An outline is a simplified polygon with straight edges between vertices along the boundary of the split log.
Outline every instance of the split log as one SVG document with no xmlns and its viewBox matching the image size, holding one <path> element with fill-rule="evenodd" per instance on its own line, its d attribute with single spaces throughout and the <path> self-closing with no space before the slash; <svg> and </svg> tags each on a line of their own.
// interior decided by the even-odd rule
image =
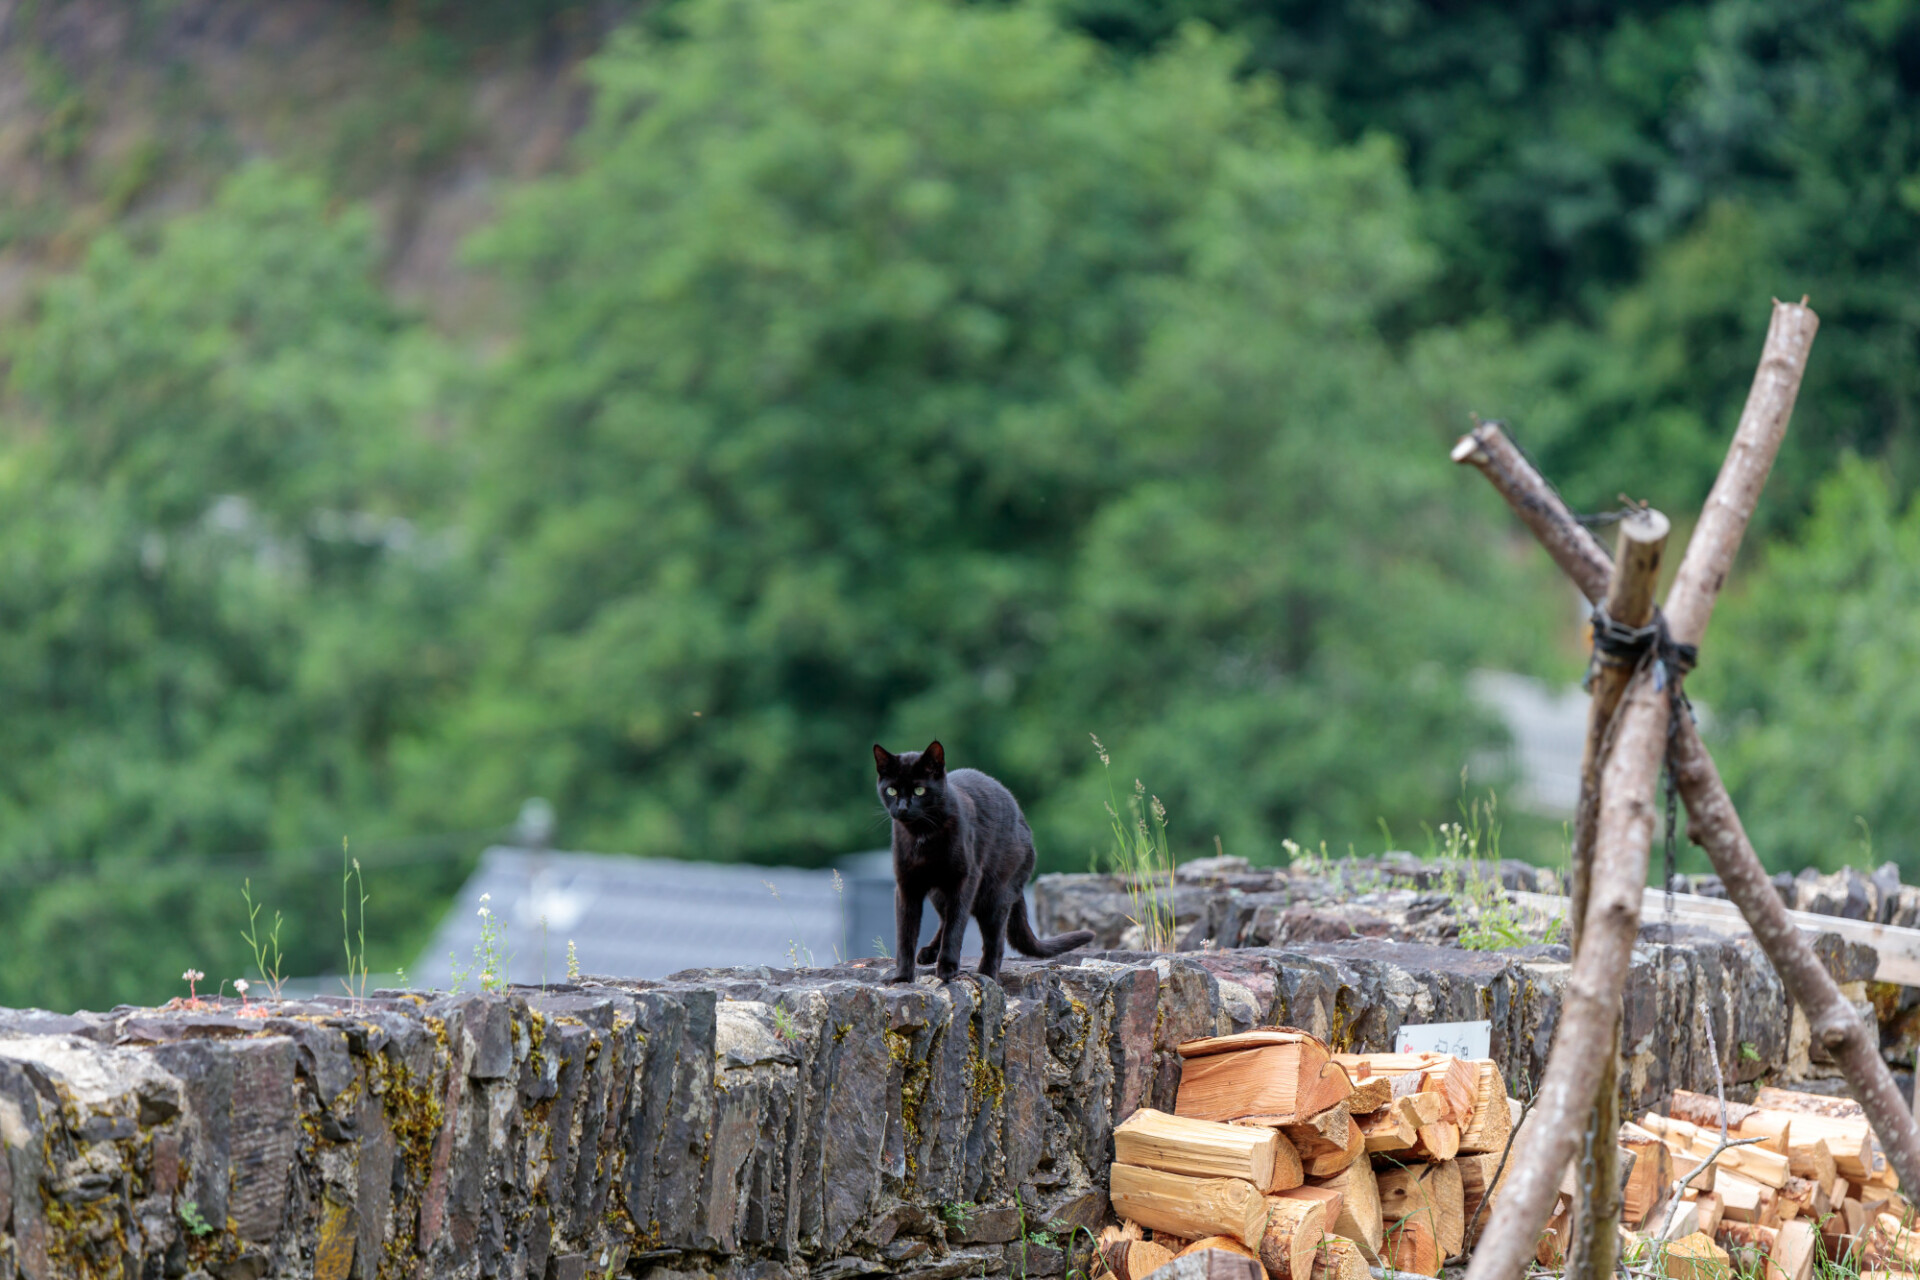
<svg viewBox="0 0 1920 1280">
<path fill-rule="evenodd" d="M 1570 1235 L 1571 1197 L 1565 1194 L 1557 1194 L 1553 1211 L 1534 1244 L 1533 1258 L 1540 1266 L 1552 1269 L 1564 1268 Z"/>
<path fill-rule="evenodd" d="M 1720 1198 L 1723 1209 L 1723 1221 L 1773 1225 L 1769 1220 L 1777 1217 L 1774 1205 L 1776 1194 L 1772 1188 L 1733 1173 L 1726 1173 L 1720 1177 L 1716 1193 Z"/>
<path fill-rule="evenodd" d="M 1341 1190 L 1325 1186 L 1305 1185 L 1276 1194 L 1281 1197 L 1320 1204 L 1324 1210 L 1325 1231 L 1331 1232 L 1344 1211 L 1344 1194 Z"/>
<path fill-rule="evenodd" d="M 1382 1243 L 1383 1225 L 1381 1202 L 1374 1170 L 1370 1162 L 1363 1158 L 1355 1161 L 1344 1170 L 1320 1182 L 1320 1186 L 1340 1193 L 1342 1197 L 1341 1209 L 1330 1221 L 1330 1230 L 1335 1234 L 1355 1242 L 1367 1255 L 1370 1262 L 1378 1258 Z"/>
<path fill-rule="evenodd" d="M 1888 1259 L 1905 1270 L 1912 1271 L 1920 1268 L 1920 1232 L 1911 1231 L 1896 1215 L 1884 1213 L 1877 1216 L 1876 1225 L 1880 1238 L 1885 1244 Z"/>
<path fill-rule="evenodd" d="M 1794 1216 L 1823 1217 L 1827 1211 L 1827 1198 L 1826 1189 L 1811 1180 L 1790 1175 L 1780 1190 L 1780 1196 L 1783 1216 L 1789 1203 L 1794 1207 Z"/>
<path fill-rule="evenodd" d="M 1271 1189 L 1276 1161 L 1276 1148 L 1283 1139 L 1276 1130 L 1192 1119 L 1142 1107 L 1113 1131 L 1116 1163 L 1205 1178 L 1236 1177 L 1263 1189 Z"/>
<path fill-rule="evenodd" d="M 1176 1256 L 1191 1243 L 1191 1239 L 1168 1231 L 1160 1230 L 1153 1230 L 1150 1237 L 1152 1242 L 1160 1245 L 1168 1250 L 1170 1254 Z"/>
<path fill-rule="evenodd" d="M 1434 1164 L 1428 1180 L 1433 1188 L 1432 1196 L 1435 1212 L 1435 1237 L 1443 1259 L 1459 1256 L 1463 1252 L 1465 1220 L 1463 1177 L 1456 1161 L 1451 1159 Z"/>
<path fill-rule="evenodd" d="M 1635 1226 L 1641 1225 L 1665 1197 L 1673 1180 L 1672 1160 L 1668 1146 L 1660 1137 L 1636 1125 L 1629 1124 L 1621 1127 L 1617 1141 L 1620 1146 L 1633 1154 L 1632 1170 L 1623 1181 L 1621 1196 L 1622 1221 Z"/>
<path fill-rule="evenodd" d="M 1466 1248 L 1474 1247 L 1488 1219 L 1492 1206 L 1483 1202 L 1497 1195 L 1499 1183 L 1495 1181 L 1501 1158 L 1500 1153 L 1482 1153 L 1460 1156 L 1456 1163 L 1462 1179 L 1463 1209 L 1470 1226 L 1463 1243 Z M 1504 1171 L 1498 1177 L 1504 1182 Z"/>
<path fill-rule="evenodd" d="M 1802 1220 L 1783 1224 L 1779 1229 L 1772 1260 L 1787 1280 L 1811 1280 L 1819 1247 L 1819 1235 L 1814 1223 Z"/>
<path fill-rule="evenodd" d="M 1354 1092 L 1345 1100 L 1349 1111 L 1357 1116 L 1375 1111 L 1387 1105 L 1392 1097 L 1393 1078 L 1384 1076 L 1367 1078 L 1353 1081 Z"/>
<path fill-rule="evenodd" d="M 1713 1163 L 1774 1188 L 1784 1185 L 1790 1166 L 1788 1157 L 1756 1145 L 1726 1148 Z M 1648 1113 L 1640 1122 L 1641 1127 L 1658 1135 L 1680 1154 L 1704 1158 L 1718 1145 L 1717 1135 L 1712 1135 L 1688 1122 Z"/>
<path fill-rule="evenodd" d="M 1837 1165 L 1824 1139 L 1802 1140 L 1796 1137 L 1789 1145 L 1789 1169 L 1793 1175 L 1813 1180 L 1829 1190 L 1838 1174 Z"/>
<path fill-rule="evenodd" d="M 1772 1261 L 1772 1254 L 1776 1246 L 1778 1232 L 1773 1228 L 1741 1223 L 1724 1223 L 1717 1242 L 1728 1250 L 1738 1274 L 1758 1280 L 1786 1280 Z"/>
<path fill-rule="evenodd" d="M 1312 1280 L 1368 1280 L 1370 1274 L 1368 1261 L 1357 1241 L 1334 1234 L 1327 1236 L 1314 1256 Z"/>
<path fill-rule="evenodd" d="M 1422 1163 L 1375 1170 L 1383 1222 L 1391 1225 L 1413 1217 L 1423 1218 L 1431 1224 L 1434 1220 L 1434 1186 L 1431 1181 L 1433 1166 Z"/>
<path fill-rule="evenodd" d="M 1459 1126 L 1449 1121 L 1442 1121 L 1419 1129 L 1414 1146 L 1407 1154 L 1413 1158 L 1434 1162 L 1451 1160 L 1459 1153 L 1461 1138 Z"/>
<path fill-rule="evenodd" d="M 1144 1226 L 1173 1233 L 1190 1240 L 1218 1234 L 1230 1235 L 1255 1248 L 1263 1233 L 1266 1214 L 1266 1198 L 1250 1182 L 1229 1178 L 1199 1178 L 1118 1164 L 1110 1167 L 1110 1199 L 1115 1212 Z"/>
<path fill-rule="evenodd" d="M 1610 1280 L 1617 1254 L 1617 1232 L 1622 1212 L 1615 1134 L 1619 1126 L 1618 1069 L 1618 1010 L 1609 1018 L 1594 1049 L 1602 1058 L 1593 1108 L 1585 1120 L 1584 1144 L 1593 1166 L 1575 1194 L 1568 1276 L 1574 1280 Z M 1602 765 L 1613 736 L 1614 718 L 1636 666 L 1628 659 L 1611 656 L 1596 646 L 1590 682 L 1591 695 L 1572 848 L 1571 949 L 1577 958 L 1585 936 L 1591 873 L 1598 827 Z M 1639 629 L 1654 622 L 1654 597 L 1670 523 L 1662 513 L 1646 510 L 1633 513 L 1619 524 L 1617 548 L 1604 607 L 1607 616 L 1622 626 Z"/>
<path fill-rule="evenodd" d="M 1302 1185 L 1305 1177 L 1304 1165 L 1300 1155 L 1290 1139 L 1280 1130 L 1267 1130 L 1275 1135 L 1275 1144 L 1273 1173 L 1266 1189 L 1270 1193 L 1284 1191 Z"/>
<path fill-rule="evenodd" d="M 1733 1138 L 1763 1138 L 1759 1146 L 1783 1155 L 1790 1155 L 1791 1116 L 1777 1111 L 1763 1111 L 1759 1107 L 1728 1102 L 1726 1112 L 1728 1131 Z M 1717 1098 L 1684 1090 L 1676 1090 L 1667 1111 L 1670 1116 L 1717 1135 L 1720 1124 L 1720 1105 Z"/>
<path fill-rule="evenodd" d="M 1364 1156 L 1365 1138 L 1360 1126 L 1352 1122 L 1343 1105 L 1331 1108 L 1303 1124 L 1285 1126 L 1282 1131 L 1298 1150 L 1307 1176 L 1313 1178 L 1327 1177 L 1337 1173 Z"/>
<path fill-rule="evenodd" d="M 1410 1218 L 1391 1225 L 1386 1232 L 1382 1254 L 1391 1268 L 1397 1271 L 1433 1277 L 1439 1276 L 1443 1260 L 1432 1228 L 1424 1219 Z"/>
<path fill-rule="evenodd" d="M 1694 1200 L 1683 1201 L 1675 1210 L 1670 1221 L 1666 1223 L 1661 1239 L 1671 1240 L 1695 1233 L 1701 1229 L 1699 1203 Z"/>
<path fill-rule="evenodd" d="M 1096 1252 L 1116 1280 L 1142 1280 L 1172 1260 L 1175 1254 L 1159 1243 L 1135 1239 L 1117 1238 L 1100 1242 Z"/>
<path fill-rule="evenodd" d="M 1179 1256 L 1154 1273 L 1155 1280 L 1267 1280 L 1260 1263 L 1239 1254 L 1220 1249 L 1209 1249 Z"/>
<path fill-rule="evenodd" d="M 1301 1123 L 1340 1104 L 1353 1090 L 1347 1071 L 1332 1062 L 1326 1046 L 1308 1033 L 1290 1029 L 1267 1029 L 1220 1037 L 1210 1037 L 1181 1044 L 1182 1074 L 1176 1097 L 1177 1115 L 1219 1121 L 1250 1119 L 1275 1126 Z"/>
<path fill-rule="evenodd" d="M 1699 1229 L 1711 1237 L 1716 1234 L 1724 1218 L 1724 1203 L 1718 1191 L 1699 1195 L 1695 1199 Z"/>
<path fill-rule="evenodd" d="M 1711 1237 L 1702 1232 L 1669 1242 L 1660 1254 L 1663 1273 L 1670 1280 L 1727 1280 L 1731 1269 L 1731 1256 L 1713 1241 Z"/>
<path fill-rule="evenodd" d="M 1310 1280 L 1313 1255 L 1325 1235 L 1326 1207 L 1323 1203 L 1280 1196 L 1267 1197 L 1267 1215 L 1263 1233 L 1258 1243 L 1258 1255 L 1273 1280 Z"/>
<path fill-rule="evenodd" d="M 1260 1261 L 1258 1253 L 1229 1236 L 1217 1235 L 1198 1239 L 1187 1245 L 1176 1257 L 1212 1249 L 1219 1249 L 1251 1259 L 1256 1262 Z"/>
<path fill-rule="evenodd" d="M 1865 1120 L 1867 1116 L 1862 1104 L 1852 1099 L 1765 1086 L 1758 1091 L 1752 1108 L 1786 1112 L 1792 1114 L 1851 1120 Z"/>
<path fill-rule="evenodd" d="M 1440 1118 L 1462 1125 L 1471 1121 L 1478 1084 L 1478 1070 L 1472 1061 L 1441 1054 L 1370 1054 L 1335 1054 L 1333 1060 L 1350 1071 L 1363 1070 L 1369 1078 L 1384 1077 L 1396 1080 L 1395 1094 L 1401 1093 L 1399 1078 L 1413 1075 L 1419 1079 L 1418 1091 L 1440 1094 L 1445 1100 L 1446 1111 Z"/>
<path fill-rule="evenodd" d="M 1469 1062 L 1476 1070 L 1476 1085 L 1470 1120 L 1462 1126 L 1459 1150 L 1463 1155 L 1497 1153 L 1505 1150 L 1511 1130 L 1510 1100 L 1497 1063 L 1489 1059 Z"/>
<path fill-rule="evenodd" d="M 1394 1099 L 1386 1106 L 1366 1115 L 1353 1117 L 1362 1130 L 1366 1154 L 1399 1152 L 1411 1149 L 1417 1140 L 1421 1123 L 1410 1098 L 1402 1097 Z"/>
</svg>

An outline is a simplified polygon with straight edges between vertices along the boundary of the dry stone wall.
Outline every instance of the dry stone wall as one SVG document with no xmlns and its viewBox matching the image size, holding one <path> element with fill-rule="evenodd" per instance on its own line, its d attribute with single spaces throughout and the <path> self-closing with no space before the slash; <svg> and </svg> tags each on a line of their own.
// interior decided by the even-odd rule
<svg viewBox="0 0 1920 1280">
<path fill-rule="evenodd" d="M 571 1280 L 613 1275 L 791 1280 L 851 1280 L 859 1276 L 1064 1275 L 1103 1214 L 1112 1126 L 1141 1104 L 1171 1105 L 1182 1039 L 1272 1022 L 1304 1026 L 1344 1049 L 1387 1049 L 1401 1023 L 1487 1017 L 1516 1091 L 1542 1067 L 1567 963 L 1553 948 L 1487 954 L 1382 938 L 1158 956 L 1114 952 L 1008 964 L 999 983 L 886 985 L 882 961 L 814 971 L 711 970 L 660 983 L 603 981 L 465 997 L 395 993 L 259 1009 L 119 1010 L 107 1015 L 0 1014 L 0 1278 L 502 1277 Z M 1712 1088 L 1699 1022 L 1709 1016 L 1748 1081 L 1801 1055 L 1778 983 L 1751 945 L 1706 938 L 1644 945 L 1636 955 L 1626 1014 L 1627 1078 L 1637 1107 L 1675 1087 Z M 1860 949 L 1827 948 L 1838 976 L 1857 982 L 1873 963 Z"/>
</svg>

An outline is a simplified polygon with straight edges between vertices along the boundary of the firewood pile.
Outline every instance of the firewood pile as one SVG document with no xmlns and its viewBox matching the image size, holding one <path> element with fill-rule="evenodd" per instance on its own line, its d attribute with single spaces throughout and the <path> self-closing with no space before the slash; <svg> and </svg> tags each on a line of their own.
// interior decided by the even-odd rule
<svg viewBox="0 0 1920 1280">
<path fill-rule="evenodd" d="M 1721 1104 L 1711 1097 L 1679 1090 L 1664 1115 L 1651 1113 L 1619 1127 L 1622 1256 L 1646 1258 L 1671 1280 L 1731 1272 L 1774 1280 L 1810 1280 L 1822 1259 L 1853 1270 L 1914 1272 L 1920 1265 L 1920 1234 L 1915 1234 L 1913 1214 L 1859 1104 L 1845 1099 L 1763 1087 L 1752 1104 L 1727 1103 L 1723 1135 Z M 1555 1211 L 1535 1253 L 1542 1266 L 1559 1266 L 1566 1253 L 1577 1165 L 1563 1181 Z"/>
<path fill-rule="evenodd" d="M 1105 1229 L 1098 1246 L 1102 1280 L 1367 1280 L 1371 1266 L 1437 1277 L 1443 1262 L 1464 1252 L 1485 1220 L 1514 1116 L 1496 1064 L 1435 1054 L 1334 1054 L 1310 1033 L 1275 1027 L 1181 1044 L 1182 1074 L 1173 1116 L 1147 1108 L 1117 1127 L 1109 1193 L 1121 1224 Z"/>
<path fill-rule="evenodd" d="M 1503 1179 L 1509 1149 L 1525 1146 L 1531 1122 L 1514 1131 L 1518 1111 L 1494 1062 L 1433 1054 L 1335 1054 L 1308 1032 L 1271 1028 L 1181 1044 L 1182 1073 L 1173 1114 L 1142 1108 L 1115 1129 L 1109 1194 L 1120 1222 L 1101 1233 L 1096 1254 L 1095 1280 L 1361 1280 L 1388 1271 L 1428 1276 L 1472 1249 Z M 1739 1274 L 1774 1280 L 1811 1280 L 1822 1258 L 1865 1272 L 1920 1273 L 1920 1230 L 1860 1107 L 1850 1100 L 1765 1088 L 1751 1105 L 1727 1103 L 1724 1136 L 1718 1099 L 1679 1091 L 1666 1111 L 1623 1124 L 1618 1133 L 1622 1255 L 1648 1276 L 1695 1280 Z M 1568 1171 L 1534 1260 L 1548 1270 L 1565 1266 L 1580 1163 Z"/>
</svg>

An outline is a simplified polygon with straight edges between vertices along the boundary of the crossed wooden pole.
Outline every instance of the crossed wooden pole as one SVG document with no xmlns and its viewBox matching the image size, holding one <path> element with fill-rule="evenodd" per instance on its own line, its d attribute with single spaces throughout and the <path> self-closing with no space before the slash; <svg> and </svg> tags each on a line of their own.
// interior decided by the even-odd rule
<svg viewBox="0 0 1920 1280">
<path fill-rule="evenodd" d="M 1905 1189 L 1920 1188 L 1920 1130 L 1879 1054 L 1877 1041 L 1793 923 L 1757 856 L 1691 716 L 1672 717 L 1673 700 L 1664 684 L 1684 676 L 1650 660 L 1625 669 L 1600 665 L 1596 680 L 1575 845 L 1573 912 L 1576 948 L 1562 998 L 1560 1022 L 1523 1146 L 1516 1144 L 1512 1166 L 1468 1270 L 1467 1280 L 1520 1280 L 1551 1209 L 1560 1183 L 1600 1104 L 1611 1127 L 1601 1131 L 1594 1151 L 1613 1152 L 1618 1028 L 1623 984 L 1638 931 L 1656 813 L 1655 787 L 1670 744 L 1676 788 L 1687 809 L 1689 838 L 1705 849 L 1726 889 L 1821 1044 L 1841 1067 Z M 1732 445 L 1688 545 L 1663 609 L 1667 633 L 1677 645 L 1699 645 L 1790 419 L 1819 319 L 1803 302 L 1775 303 L 1762 357 Z M 1665 537 L 1664 520 L 1624 520 L 1618 566 L 1496 424 L 1482 424 L 1453 449 L 1454 461 L 1479 467 L 1585 596 L 1627 627 L 1652 621 L 1652 587 Z M 1611 1175 L 1592 1179 L 1597 1193 L 1580 1236 L 1581 1275 L 1606 1276 L 1612 1272 L 1618 1197 Z"/>
</svg>

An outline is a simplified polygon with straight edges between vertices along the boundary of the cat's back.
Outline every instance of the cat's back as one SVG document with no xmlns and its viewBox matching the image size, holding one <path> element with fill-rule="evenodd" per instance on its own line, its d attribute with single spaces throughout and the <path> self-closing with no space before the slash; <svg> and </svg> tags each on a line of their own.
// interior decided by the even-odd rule
<svg viewBox="0 0 1920 1280">
<path fill-rule="evenodd" d="M 1025 821 L 1018 803 L 1007 787 L 991 776 L 977 769 L 964 768 L 950 771 L 947 776 L 948 785 L 971 800 L 974 821 L 999 833 L 1010 832 Z"/>
</svg>

